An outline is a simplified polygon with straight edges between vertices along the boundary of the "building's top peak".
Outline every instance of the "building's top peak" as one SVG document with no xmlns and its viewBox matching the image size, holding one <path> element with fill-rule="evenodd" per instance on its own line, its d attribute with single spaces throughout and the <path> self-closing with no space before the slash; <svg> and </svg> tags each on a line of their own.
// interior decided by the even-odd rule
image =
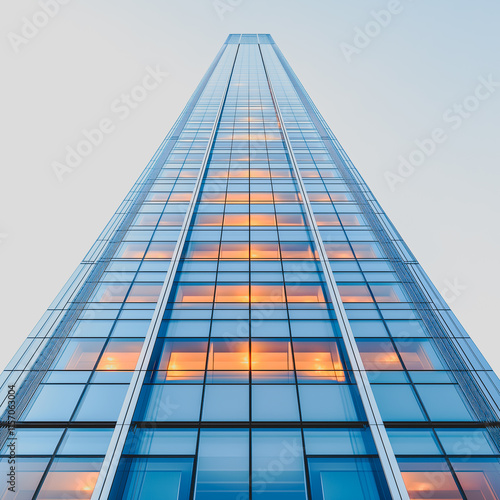
<svg viewBox="0 0 500 500">
<path fill-rule="evenodd" d="M 230 34 L 227 39 L 225 43 L 228 44 L 270 44 L 275 43 L 270 34 Z"/>
</svg>

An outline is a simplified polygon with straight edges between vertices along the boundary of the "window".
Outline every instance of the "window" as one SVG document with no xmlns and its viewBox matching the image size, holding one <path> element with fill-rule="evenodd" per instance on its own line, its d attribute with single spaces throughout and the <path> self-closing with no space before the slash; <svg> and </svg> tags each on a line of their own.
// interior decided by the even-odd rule
<svg viewBox="0 0 500 500">
<path fill-rule="evenodd" d="M 448 466 L 444 460 L 440 459 L 427 459 L 418 460 L 410 459 L 400 459 L 398 460 L 405 485 L 411 500 L 432 499 L 462 500 L 463 498 L 452 475 Z"/>
<path fill-rule="evenodd" d="M 176 291 L 175 296 L 175 302 L 200 302 L 204 303 L 209 302 L 213 302 L 214 298 L 214 285 L 209 285 L 179 284 Z"/>
<path fill-rule="evenodd" d="M 99 370 L 113 371 L 122 370 L 133 370 L 136 368 L 143 342 L 141 341 L 117 340 L 111 340 L 107 345 L 104 351 L 97 368 Z"/>
<path fill-rule="evenodd" d="M 56 458 L 52 464 L 36 499 L 45 500 L 51 500 L 55 498 L 69 498 L 90 499 L 96 483 L 101 466 L 101 460 L 80 458 L 76 459 L 64 458 Z"/>
<path fill-rule="evenodd" d="M 294 430 L 272 429 L 274 430 L 252 430 L 252 497 L 261 500 L 306 500 L 307 496 L 306 492 L 303 449 L 300 431 Z M 271 464 L 276 464 L 280 472 L 277 480 L 269 480 L 269 472 Z"/>
<path fill-rule="evenodd" d="M 467 497 L 471 499 L 500 500 L 500 461 L 495 458 L 490 459 L 456 459 L 451 461 L 452 466 Z"/>
<path fill-rule="evenodd" d="M 163 500 L 189 500 L 193 462 L 193 458 L 167 458 L 151 457 L 149 458 L 122 458 L 118 466 L 117 474 L 109 496 L 110 500 L 148 500 L 159 497 Z"/>
<path fill-rule="evenodd" d="M 441 370 L 445 368 L 433 346 L 429 340 L 403 340 L 401 341 L 397 341 L 396 344 L 405 365 L 408 370 Z"/>
<path fill-rule="evenodd" d="M 207 429 L 200 432 L 200 438 L 198 464 L 196 473 L 195 500 L 228 500 L 238 498 L 244 498 L 248 496 L 249 482 L 249 441 L 248 430 L 217 430 Z"/>
<path fill-rule="evenodd" d="M 123 384 L 106 385 L 102 384 L 93 384 L 88 386 L 80 403 L 74 419 L 77 421 L 116 421 L 120 412 L 128 386 Z"/>
<path fill-rule="evenodd" d="M 293 362 L 290 342 L 282 341 L 252 341 L 251 366 L 252 370 L 293 370 Z"/>
<path fill-rule="evenodd" d="M 249 370 L 249 345 L 247 341 L 221 341 L 223 340 L 211 342 L 209 354 L 208 369 L 221 371 L 232 370 Z"/>
<path fill-rule="evenodd" d="M 135 283 L 132 287 L 128 296 L 126 302 L 139 303 L 156 302 L 159 296 L 162 286 L 161 284 Z"/>
<path fill-rule="evenodd" d="M 322 285 L 317 285 L 313 284 L 309 285 L 297 284 L 287 284 L 286 287 L 287 298 L 288 302 L 293 303 L 312 303 L 325 302 L 325 294 Z"/>
<path fill-rule="evenodd" d="M 163 346 L 161 356 L 158 365 L 155 364 L 154 369 L 164 372 L 165 380 L 170 382 L 196 380 L 203 376 L 203 372 L 206 366 L 207 346 L 207 342 L 199 341 L 166 341 Z"/>
<path fill-rule="evenodd" d="M 377 459 L 363 458 L 351 458 L 308 458 L 311 480 L 312 500 L 348 499 L 353 500 L 390 500 L 391 496 L 385 481 L 381 466 Z"/>
<path fill-rule="evenodd" d="M 322 341 L 294 341 L 293 344 L 296 370 L 300 373 L 296 375 L 303 381 L 309 379 L 328 380 L 341 382 L 345 381 L 344 367 L 341 361 L 339 350 L 336 342 Z"/>
<path fill-rule="evenodd" d="M 393 345 L 389 340 L 358 340 L 357 345 L 360 352 L 364 367 L 367 370 L 402 370 L 403 368 Z"/>
<path fill-rule="evenodd" d="M 218 284 L 216 288 L 215 302 L 222 303 L 233 303 L 238 302 L 249 303 L 249 285 L 232 285 Z"/>
<path fill-rule="evenodd" d="M 366 303 L 373 302 L 373 299 L 367 286 L 365 285 L 337 285 L 341 296 L 344 303 L 349 303 L 353 302 Z"/>
<path fill-rule="evenodd" d="M 94 367 L 104 344 L 104 340 L 79 339 L 81 340 L 73 339 L 72 340 L 66 341 L 55 363 L 54 369 L 59 370 L 92 370 Z"/>
</svg>

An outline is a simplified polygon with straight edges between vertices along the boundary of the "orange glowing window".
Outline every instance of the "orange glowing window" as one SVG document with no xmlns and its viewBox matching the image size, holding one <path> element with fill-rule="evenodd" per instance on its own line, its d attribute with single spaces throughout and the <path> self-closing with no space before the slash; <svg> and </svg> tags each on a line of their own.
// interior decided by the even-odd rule
<svg viewBox="0 0 500 500">
<path fill-rule="evenodd" d="M 273 195 L 272 193 L 264 192 L 261 193 L 257 192 L 254 192 L 250 193 L 250 203 L 254 204 L 261 203 L 272 203 L 273 201 Z M 275 196 L 276 198 L 276 193 Z"/>
<path fill-rule="evenodd" d="M 322 378 L 326 376 L 337 381 L 345 381 L 345 374 L 337 344 L 335 342 L 323 341 L 314 341 L 310 342 L 294 341 L 293 344 L 296 370 L 303 371 L 302 376 L 310 378 Z"/>
<path fill-rule="evenodd" d="M 374 296 L 376 301 L 384 303 L 397 302 L 405 302 L 406 300 L 402 291 L 397 285 L 391 285 L 370 285 Z"/>
<path fill-rule="evenodd" d="M 339 285 L 338 288 L 343 302 L 348 303 L 354 302 L 365 303 L 369 303 L 374 301 L 367 286 L 363 285 Z"/>
<path fill-rule="evenodd" d="M 248 243 L 230 243 L 224 242 L 221 244 L 220 257 L 222 259 L 243 259 L 248 260 L 249 256 L 249 247 Z"/>
<path fill-rule="evenodd" d="M 249 370 L 249 346 L 247 341 L 224 341 L 218 342 L 216 341 L 211 343 L 209 353 L 208 370 L 226 371 L 227 370 Z"/>
<path fill-rule="evenodd" d="M 430 341 L 405 341 L 396 342 L 397 347 L 405 365 L 408 370 L 429 370 L 444 369 L 443 365 L 429 342 Z"/>
<path fill-rule="evenodd" d="M 219 254 L 219 243 L 197 242 L 193 242 L 188 244 L 184 251 L 184 257 L 188 259 L 217 259 Z"/>
<path fill-rule="evenodd" d="M 291 171 L 288 169 L 281 169 L 271 168 L 271 177 L 274 178 L 291 178 L 292 176 Z"/>
<path fill-rule="evenodd" d="M 442 468 L 438 470 L 421 471 L 403 471 L 402 474 L 405 485 L 411 500 L 431 499 L 440 500 L 462 500 L 462 496 L 460 493 L 451 473 L 444 464 Z M 438 482 L 435 478 L 439 478 Z"/>
<path fill-rule="evenodd" d="M 253 226 L 275 226 L 276 224 L 276 219 L 274 214 L 261 213 L 259 214 L 251 214 L 250 217 L 250 225 Z"/>
<path fill-rule="evenodd" d="M 125 302 L 134 303 L 139 303 L 156 302 L 160 293 L 162 286 L 161 284 L 136 283 L 132 287 L 130 292 Z"/>
<path fill-rule="evenodd" d="M 214 292 L 215 285 L 204 285 L 186 284 L 182 284 L 177 287 L 175 298 L 175 302 L 192 303 L 202 303 L 213 302 Z"/>
<path fill-rule="evenodd" d="M 315 202 L 330 202 L 330 198 L 328 194 L 326 193 L 310 193 L 309 196 L 310 201 Z"/>
<path fill-rule="evenodd" d="M 249 303 L 249 285 L 232 285 L 218 284 L 216 290 L 215 301 L 219 303 Z"/>
<path fill-rule="evenodd" d="M 208 344 L 204 341 L 167 341 L 164 345 L 158 368 L 159 371 L 167 371 L 166 376 L 166 380 L 189 380 L 196 376 L 196 372 L 204 371 L 206 367 L 207 350 Z"/>
<path fill-rule="evenodd" d="M 277 214 L 278 226 L 304 226 L 305 224 L 304 216 L 301 214 Z"/>
<path fill-rule="evenodd" d="M 167 242 L 156 242 L 151 244 L 148 250 L 145 259 L 169 259 L 172 257 L 175 246 L 175 243 Z"/>
<path fill-rule="evenodd" d="M 270 170 L 268 169 L 260 168 L 252 168 L 249 173 L 251 178 L 270 178 Z"/>
<path fill-rule="evenodd" d="M 280 341 L 276 342 L 264 341 L 252 341 L 251 364 L 251 370 L 293 370 L 293 362 L 290 342 Z"/>
<path fill-rule="evenodd" d="M 297 259 L 301 260 L 308 259 L 313 259 L 317 258 L 317 252 L 313 248 L 311 243 L 303 242 L 299 242 L 295 243 L 281 243 L 281 247 L 282 255 L 283 259 Z"/>
<path fill-rule="evenodd" d="M 160 214 L 142 214 L 144 215 L 139 215 L 135 223 L 135 225 L 142 226 L 156 226 L 160 217 Z"/>
<path fill-rule="evenodd" d="M 195 219 L 194 225 L 199 226 L 222 226 L 222 214 L 198 214 Z"/>
<path fill-rule="evenodd" d="M 196 178 L 198 175 L 198 169 L 190 168 L 184 168 L 180 171 L 179 176 L 179 178 Z"/>
<path fill-rule="evenodd" d="M 497 459 L 485 460 L 478 461 L 466 459 L 460 460 L 452 460 L 452 465 L 457 475 L 459 481 L 468 499 L 493 500 L 500 500 L 500 466 Z"/>
<path fill-rule="evenodd" d="M 111 340 L 107 345 L 98 365 L 97 370 L 116 371 L 122 370 L 127 371 L 131 371 L 135 369 L 138 361 L 143 342 L 139 341 Z"/>
<path fill-rule="evenodd" d="M 90 500 L 98 477 L 101 466 L 101 460 L 95 459 L 74 459 L 56 458 L 52 464 L 40 491 L 36 497 L 42 500 L 63 499 L 76 498 L 86 500 Z"/>
<path fill-rule="evenodd" d="M 131 259 L 142 259 L 145 253 L 146 249 L 148 245 L 147 242 L 133 242 L 129 243 L 126 243 L 121 246 L 119 251 L 116 257 L 118 258 Z"/>
<path fill-rule="evenodd" d="M 278 243 L 251 243 L 250 250 L 250 259 L 280 260 L 280 252 Z"/>
<path fill-rule="evenodd" d="M 330 193 L 330 196 L 333 202 L 340 202 L 349 201 L 350 198 L 347 195 L 343 193 Z"/>
<path fill-rule="evenodd" d="M 227 226 L 249 226 L 249 214 L 225 214 L 224 217 L 224 225 Z"/>
<path fill-rule="evenodd" d="M 293 202 L 298 202 L 302 201 L 302 198 L 300 193 L 294 193 L 278 192 L 273 194 L 276 202 L 282 202 L 286 203 Z"/>
<path fill-rule="evenodd" d="M 232 168 L 229 172 L 229 178 L 248 178 L 249 176 L 249 170 L 245 168 Z"/>
<path fill-rule="evenodd" d="M 286 287 L 287 301 L 293 303 L 316 303 L 325 302 L 325 297 L 322 285 L 318 285 L 310 284 L 312 285 L 294 284 L 287 284 Z"/>
<path fill-rule="evenodd" d="M 276 284 L 277 285 L 258 285 L 254 284 L 251 288 L 251 299 L 252 303 L 281 303 L 285 302 L 284 286 Z"/>
<path fill-rule="evenodd" d="M 353 259 L 354 255 L 349 244 L 345 243 L 325 243 L 325 248 L 327 255 L 329 259 Z"/>
<path fill-rule="evenodd" d="M 171 202 L 189 202 L 191 199 L 192 193 L 186 192 L 180 192 L 176 193 L 172 193 L 168 201 Z"/>
<path fill-rule="evenodd" d="M 250 197 L 249 193 L 241 192 L 228 192 L 227 195 L 227 203 L 234 204 L 247 204 L 249 201 Z"/>
<path fill-rule="evenodd" d="M 357 259 L 362 259 L 379 258 L 383 256 L 382 255 L 378 247 L 375 243 L 352 243 L 352 246 Z"/>
<path fill-rule="evenodd" d="M 340 219 L 341 223 L 345 226 L 359 226 L 361 225 L 361 221 L 357 214 L 340 214 Z"/>
<path fill-rule="evenodd" d="M 304 178 L 319 178 L 320 176 L 319 172 L 315 169 L 311 169 L 301 168 L 301 176 Z"/>
<path fill-rule="evenodd" d="M 73 339 L 66 342 L 64 349 L 58 358 L 55 368 L 57 370 L 92 370 L 94 367 L 104 344 L 104 340 L 99 340 L 81 339 L 79 340 Z"/>
<path fill-rule="evenodd" d="M 336 214 L 316 214 L 315 216 L 317 225 L 320 226 L 339 226 L 340 222 Z"/>
<path fill-rule="evenodd" d="M 159 222 L 159 226 L 180 226 L 183 224 L 185 215 L 183 214 L 178 214 L 168 213 L 162 215 L 160 220 Z"/>
<path fill-rule="evenodd" d="M 102 284 L 99 288 L 95 296 L 95 300 L 99 302 L 106 303 L 119 303 L 123 301 L 129 288 L 129 284 Z"/>
<path fill-rule="evenodd" d="M 389 341 L 368 341 L 358 341 L 357 343 L 364 366 L 366 370 L 380 371 L 385 370 L 403 370 L 402 366 L 397 354 L 391 342 Z"/>
</svg>

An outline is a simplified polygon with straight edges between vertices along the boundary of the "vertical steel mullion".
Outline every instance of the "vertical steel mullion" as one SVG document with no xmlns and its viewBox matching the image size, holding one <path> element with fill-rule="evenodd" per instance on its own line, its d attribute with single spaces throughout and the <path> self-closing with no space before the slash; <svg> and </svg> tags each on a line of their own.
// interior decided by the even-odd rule
<svg viewBox="0 0 500 500">
<path fill-rule="evenodd" d="M 107 451 L 91 500 L 104 500 L 108 498 L 131 423 L 139 397 L 164 313 L 169 297 L 185 243 L 208 162 L 219 122 L 239 50 L 239 45 L 235 52 L 233 62 L 212 129 L 194 189 L 180 233 L 160 295 L 134 372 Z M 226 44 L 226 51 L 230 47 Z"/>
<path fill-rule="evenodd" d="M 349 360 L 352 366 L 355 380 L 362 400 L 363 405 L 385 475 L 393 500 L 410 500 L 382 419 L 379 411 L 360 356 L 334 276 L 323 243 L 314 215 L 312 208 L 288 135 L 285 123 L 282 117 L 278 102 L 268 73 L 263 55 L 261 50 L 261 55 L 275 109 L 277 114 L 299 188 L 302 195 L 308 221 L 317 248 L 329 291 L 345 345 Z"/>
</svg>

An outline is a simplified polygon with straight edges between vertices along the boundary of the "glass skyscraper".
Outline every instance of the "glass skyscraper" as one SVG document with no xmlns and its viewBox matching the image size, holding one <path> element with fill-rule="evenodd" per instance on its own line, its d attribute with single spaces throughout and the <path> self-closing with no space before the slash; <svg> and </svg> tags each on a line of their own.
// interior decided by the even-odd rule
<svg viewBox="0 0 500 500">
<path fill-rule="evenodd" d="M 1 499 L 253 500 L 500 499 L 499 381 L 426 275 L 373 196 L 269 35 L 230 35 L 177 122 L 88 254 L 2 375 Z"/>
</svg>

